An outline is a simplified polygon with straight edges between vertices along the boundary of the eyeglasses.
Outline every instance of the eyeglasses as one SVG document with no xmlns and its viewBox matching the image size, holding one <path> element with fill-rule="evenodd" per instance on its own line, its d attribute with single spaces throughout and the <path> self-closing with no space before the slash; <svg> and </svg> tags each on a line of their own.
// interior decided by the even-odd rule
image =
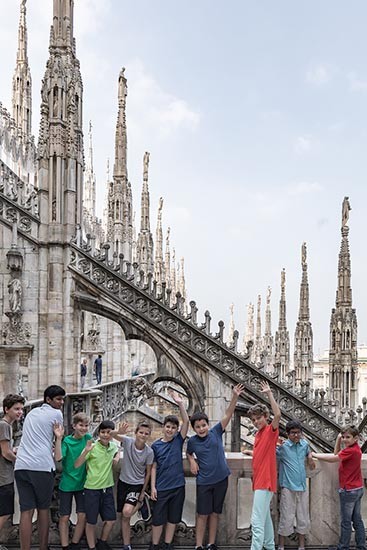
<svg viewBox="0 0 367 550">
<path fill-rule="evenodd" d="M 291 436 L 300 436 L 302 432 L 299 430 L 291 430 L 288 435 Z"/>
</svg>

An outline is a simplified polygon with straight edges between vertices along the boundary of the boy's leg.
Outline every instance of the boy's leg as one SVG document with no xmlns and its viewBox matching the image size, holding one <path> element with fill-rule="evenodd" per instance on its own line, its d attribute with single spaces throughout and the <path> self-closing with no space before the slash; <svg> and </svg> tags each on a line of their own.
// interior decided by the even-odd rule
<svg viewBox="0 0 367 550">
<path fill-rule="evenodd" d="M 106 542 L 116 519 L 116 512 L 113 493 L 113 487 L 110 487 L 102 491 L 100 510 L 101 517 L 104 522 L 100 538 L 101 541 Z"/>
<path fill-rule="evenodd" d="M 14 514 L 14 482 L 4 485 L 0 487 L 0 532 L 4 526 L 9 518 Z"/>
<path fill-rule="evenodd" d="M 352 528 L 351 522 L 356 501 L 357 500 L 355 494 L 351 491 L 342 490 L 339 492 L 340 504 L 341 531 L 338 546 L 338 550 L 349 550 Z"/>
<path fill-rule="evenodd" d="M 85 491 L 75 491 L 74 496 L 76 502 L 77 522 L 75 526 L 71 543 L 75 544 L 79 543 L 82 537 L 85 530 L 86 521 L 85 504 Z"/>
<path fill-rule="evenodd" d="M 264 546 L 265 550 L 274 550 L 275 546 L 274 541 L 274 531 L 273 524 L 271 516 L 270 507 L 271 500 L 274 494 L 269 491 L 270 495 L 268 504 L 266 510 L 264 510 L 265 515 L 264 534 Z"/>
<path fill-rule="evenodd" d="M 217 513 L 213 512 L 209 517 L 208 536 L 208 544 L 210 545 L 214 545 L 216 541 L 216 537 L 218 524 L 219 516 Z"/>
<path fill-rule="evenodd" d="M 183 486 L 168 492 L 167 499 L 166 514 L 163 519 L 165 520 L 166 525 L 164 541 L 167 544 L 171 544 L 173 540 L 175 532 L 176 526 L 182 519 L 182 514 L 185 497 L 185 486 Z"/>
<path fill-rule="evenodd" d="M 62 547 L 67 547 L 69 543 L 69 520 L 70 516 L 65 515 L 61 515 L 59 518 L 59 527 L 60 543 Z"/>
<path fill-rule="evenodd" d="M 294 520 L 296 516 L 296 494 L 292 491 L 287 488 L 281 488 L 280 507 L 280 513 L 278 530 L 279 538 L 279 548 L 284 548 L 285 538 L 293 534 L 294 530 Z"/>
<path fill-rule="evenodd" d="M 20 518 L 20 538 L 21 550 L 30 550 L 31 546 L 32 526 L 32 520 L 34 512 L 34 508 L 30 510 L 22 511 Z"/>
<path fill-rule="evenodd" d="M 299 548 L 305 548 L 305 535 L 308 534 L 310 525 L 309 510 L 309 498 L 308 491 L 301 492 L 296 492 L 296 530 L 299 539 L 298 544 Z"/>
<path fill-rule="evenodd" d="M 365 535 L 365 529 L 363 520 L 361 514 L 361 502 L 363 495 L 363 489 L 359 489 L 352 516 L 352 521 L 355 532 L 355 538 L 356 548 L 359 550 L 366 550 Z"/>
<path fill-rule="evenodd" d="M 264 545 L 265 529 L 265 525 L 267 518 L 267 513 L 270 513 L 270 504 L 272 496 L 272 492 L 265 490 L 255 490 L 254 495 L 252 513 L 251 521 L 252 531 L 252 535 L 251 550 L 262 550 Z M 267 527 L 269 529 L 268 524 Z"/>
<path fill-rule="evenodd" d="M 205 515 L 197 514 L 196 519 L 196 547 L 202 547 L 204 538 L 208 515 Z"/>
<path fill-rule="evenodd" d="M 90 549 L 94 549 L 96 543 L 95 530 L 95 526 L 97 522 L 99 512 L 101 495 L 101 491 L 97 490 L 85 489 L 84 493 L 86 516 L 86 521 L 85 532 L 87 540 L 88 546 Z"/>
<path fill-rule="evenodd" d="M 49 522 L 49 508 L 45 509 L 38 509 L 37 512 L 38 516 L 37 517 L 38 536 L 39 542 L 39 550 L 48 550 Z"/>
<path fill-rule="evenodd" d="M 152 543 L 154 546 L 159 545 L 164 525 L 152 525 Z M 167 523 L 166 530 L 166 534 L 167 532 L 167 528 L 168 524 Z"/>
<path fill-rule="evenodd" d="M 167 522 L 165 529 L 165 530 L 164 542 L 167 544 L 172 544 L 176 528 L 177 523 L 169 523 Z"/>
<path fill-rule="evenodd" d="M 94 549 L 95 547 L 96 542 L 95 533 L 95 525 L 93 524 L 89 524 L 87 521 L 85 530 L 87 542 L 90 549 Z"/>
<path fill-rule="evenodd" d="M 109 520 L 104 522 L 100 538 L 101 541 L 106 542 L 109 536 L 115 522 L 115 520 Z"/>
<path fill-rule="evenodd" d="M 58 494 L 59 492 L 59 525 L 60 543 L 63 548 L 68 547 L 69 543 L 69 520 L 71 512 L 73 493 L 71 492 L 66 492 L 59 489 Z"/>
</svg>

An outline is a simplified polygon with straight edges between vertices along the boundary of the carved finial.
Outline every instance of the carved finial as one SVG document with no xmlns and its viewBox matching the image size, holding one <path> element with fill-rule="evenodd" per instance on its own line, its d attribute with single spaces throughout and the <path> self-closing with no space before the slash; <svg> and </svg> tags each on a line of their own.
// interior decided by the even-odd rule
<svg viewBox="0 0 367 550">
<path fill-rule="evenodd" d="M 163 207 L 163 202 L 164 202 L 162 197 L 160 197 L 159 202 L 158 209 L 158 213 L 159 215 L 162 211 Z"/>
<path fill-rule="evenodd" d="M 344 197 L 344 199 L 342 205 L 342 228 L 346 226 L 348 222 L 349 218 L 349 212 L 351 209 L 349 201 L 349 197 Z"/>
<path fill-rule="evenodd" d="M 270 303 L 271 297 L 271 288 L 272 287 L 268 286 L 267 291 L 267 305 L 271 304 Z"/>
<path fill-rule="evenodd" d="M 285 268 L 283 268 L 281 274 L 281 288 L 282 292 L 285 291 L 285 274 L 286 276 Z"/>
</svg>

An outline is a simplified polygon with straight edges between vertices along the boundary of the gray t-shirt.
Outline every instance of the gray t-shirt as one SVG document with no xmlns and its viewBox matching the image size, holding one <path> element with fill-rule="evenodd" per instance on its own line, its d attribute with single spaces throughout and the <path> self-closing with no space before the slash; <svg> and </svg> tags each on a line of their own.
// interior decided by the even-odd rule
<svg viewBox="0 0 367 550">
<path fill-rule="evenodd" d="M 1 447 L 0 450 L 0 487 L 12 483 L 14 480 L 14 466 L 13 462 L 6 459 L 2 456 Z M 8 441 L 11 449 L 13 445 L 12 432 L 12 428 L 10 424 L 4 420 L 0 420 L 0 441 Z"/>
<path fill-rule="evenodd" d="M 47 471 L 51 471 L 55 470 L 55 466 L 52 449 L 54 436 L 53 431 L 54 422 L 63 423 L 63 417 L 61 411 L 52 407 L 45 403 L 42 406 L 32 409 L 27 415 L 24 422 L 22 436 L 15 463 L 15 470 Z"/>
<path fill-rule="evenodd" d="M 154 454 L 152 449 L 147 444 L 142 450 L 138 450 L 135 445 L 135 439 L 130 437 L 124 436 L 122 441 L 123 451 L 123 457 L 120 475 L 120 479 L 122 482 L 134 485 L 143 484 L 145 476 L 146 466 L 152 464 L 154 460 Z"/>
</svg>

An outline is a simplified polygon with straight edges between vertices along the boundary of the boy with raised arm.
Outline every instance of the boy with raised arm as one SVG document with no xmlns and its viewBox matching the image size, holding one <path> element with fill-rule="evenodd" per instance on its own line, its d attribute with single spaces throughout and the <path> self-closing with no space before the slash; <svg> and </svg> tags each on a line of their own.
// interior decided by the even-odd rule
<svg viewBox="0 0 367 550">
<path fill-rule="evenodd" d="M 361 503 L 363 495 L 363 479 L 361 471 L 361 465 L 362 453 L 358 444 L 359 434 L 358 429 L 354 426 L 348 426 L 343 428 L 337 437 L 333 455 L 328 455 L 317 453 L 312 453 L 312 456 L 322 461 L 339 463 L 339 484 L 340 514 L 341 528 L 338 546 L 338 550 L 349 550 L 350 542 L 352 531 L 352 523 L 355 533 L 355 545 L 358 550 L 366 550 L 366 545 L 365 528 L 361 513 Z"/>
<path fill-rule="evenodd" d="M 119 461 L 118 445 L 113 441 L 112 442 L 115 425 L 111 420 L 104 420 L 99 425 L 97 429 L 98 435 L 98 440 L 94 444 L 92 438 L 88 440 L 84 449 L 79 457 L 74 463 L 75 468 L 80 468 L 86 461 L 87 469 L 86 480 L 84 486 L 84 501 L 86 513 L 86 526 L 85 530 L 89 550 L 110 550 L 107 540 L 116 519 L 116 514 L 113 491 L 114 482 L 113 475 L 113 464 Z M 100 538 L 96 543 L 95 531 L 98 515 L 100 515 L 103 522 L 103 526 Z"/>
<path fill-rule="evenodd" d="M 274 531 L 270 511 L 270 505 L 273 495 L 277 490 L 276 447 L 279 434 L 279 423 L 281 415 L 279 407 L 275 400 L 268 383 L 263 381 L 260 386 L 260 391 L 268 396 L 273 414 L 273 420 L 269 424 L 269 410 L 267 406 L 259 403 L 254 405 L 249 409 L 248 414 L 253 424 L 258 430 L 255 436 L 254 447 L 253 451 L 248 451 L 244 454 L 250 454 L 253 458 L 253 488 L 254 494 L 251 523 L 252 529 L 252 535 L 251 550 L 262 550 L 264 546 L 268 550 L 274 550 Z"/>
<path fill-rule="evenodd" d="M 216 550 L 216 538 L 219 516 L 222 512 L 225 497 L 228 485 L 228 477 L 231 473 L 226 460 L 222 438 L 224 432 L 232 417 L 239 397 L 244 388 L 240 383 L 233 388 L 233 396 L 222 420 L 210 429 L 207 415 L 202 412 L 194 413 L 189 420 L 196 434 L 189 439 L 187 450 L 187 455 L 190 465 L 191 473 L 196 476 L 197 481 L 196 502 L 197 511 L 196 522 L 196 550 L 202 550 L 206 526 L 208 522 L 208 550 Z"/>
<path fill-rule="evenodd" d="M 171 550 L 176 526 L 181 520 L 185 496 L 185 481 L 182 456 L 183 445 L 188 432 L 189 419 L 182 399 L 177 392 L 171 391 L 170 395 L 179 408 L 182 421 L 181 429 L 179 431 L 179 418 L 174 415 L 169 415 L 164 418 L 163 427 L 163 436 L 152 444 L 152 449 L 154 453 L 154 460 L 151 477 L 151 498 L 155 501 L 152 518 L 152 539 L 151 550 L 158 550 L 160 539 L 165 525 L 164 550 Z"/>
<path fill-rule="evenodd" d="M 4 415 L 0 422 L 0 534 L 6 522 L 14 513 L 14 464 L 16 457 L 13 448 L 13 434 L 12 427 L 15 422 L 20 420 L 23 414 L 23 410 L 25 399 L 21 395 L 13 394 L 7 394 L 3 401 L 3 411 Z"/>
<path fill-rule="evenodd" d="M 150 517 L 150 509 L 148 499 L 145 494 L 150 478 L 154 455 L 153 450 L 146 444 L 151 434 L 151 426 L 146 420 L 138 422 L 135 432 L 135 438 L 126 436 L 128 425 L 125 421 L 121 424 L 119 430 L 114 432 L 114 437 L 122 443 L 123 449 L 123 457 L 120 474 L 117 487 L 117 511 L 121 512 L 122 532 L 123 546 L 125 550 L 131 550 L 130 518 L 139 510 L 143 519 L 147 521 Z"/>
</svg>

